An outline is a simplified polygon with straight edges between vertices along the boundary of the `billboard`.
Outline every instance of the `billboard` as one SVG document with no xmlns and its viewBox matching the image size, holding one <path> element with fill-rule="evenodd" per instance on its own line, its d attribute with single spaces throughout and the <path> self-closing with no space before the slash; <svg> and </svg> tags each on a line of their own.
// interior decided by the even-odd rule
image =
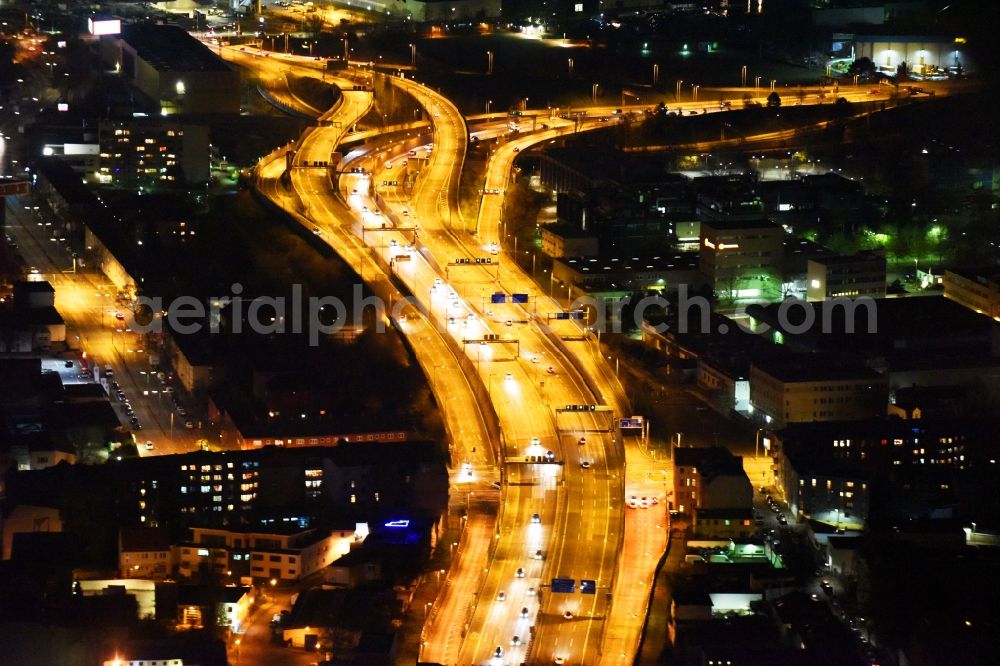
<svg viewBox="0 0 1000 666">
<path fill-rule="evenodd" d="M 91 34 L 96 36 L 109 35 L 116 35 L 121 33 L 121 20 L 117 18 L 105 17 L 90 17 L 88 20 L 88 30 Z"/>
</svg>

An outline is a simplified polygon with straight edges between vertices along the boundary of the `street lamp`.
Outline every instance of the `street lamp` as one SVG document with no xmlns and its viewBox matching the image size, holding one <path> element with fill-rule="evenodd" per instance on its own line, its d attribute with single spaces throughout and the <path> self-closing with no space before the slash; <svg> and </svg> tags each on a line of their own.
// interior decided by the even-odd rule
<svg viewBox="0 0 1000 666">
<path fill-rule="evenodd" d="M 747 66 L 743 65 L 741 69 L 741 87 L 746 87 L 747 73 Z"/>
<path fill-rule="evenodd" d="M 758 89 L 759 91 L 760 82 L 762 77 L 759 75 L 755 77 L 755 93 Z"/>
<path fill-rule="evenodd" d="M 411 62 L 411 67 L 415 68 L 416 52 L 416 47 L 414 43 L 409 44 L 410 48 Z"/>
<path fill-rule="evenodd" d="M 490 113 L 490 109 L 492 102 L 492 100 L 486 100 L 486 114 L 489 115 Z"/>
<path fill-rule="evenodd" d="M 675 101 L 678 102 L 680 101 L 681 88 L 684 80 L 679 80 L 676 82 L 675 97 Z"/>
<path fill-rule="evenodd" d="M 493 59 L 494 55 L 492 51 L 486 51 L 487 59 L 487 75 L 493 75 Z"/>
<path fill-rule="evenodd" d="M 658 62 L 653 64 L 652 79 L 652 86 L 656 86 L 658 81 L 659 71 L 659 66 Z"/>
<path fill-rule="evenodd" d="M 771 92 L 774 92 L 775 90 L 776 80 L 771 80 Z"/>
<path fill-rule="evenodd" d="M 599 83 L 594 83 L 592 86 L 592 96 L 593 104 L 596 105 L 596 100 L 598 92 L 599 87 Z"/>
<path fill-rule="evenodd" d="M 697 100 L 698 95 L 698 91 L 700 87 L 699 85 L 694 85 L 693 88 L 693 96 L 692 100 L 696 102 Z"/>
<path fill-rule="evenodd" d="M 571 75 L 573 74 L 574 62 L 573 58 L 569 58 L 567 59 L 568 69 L 568 74 Z"/>
</svg>

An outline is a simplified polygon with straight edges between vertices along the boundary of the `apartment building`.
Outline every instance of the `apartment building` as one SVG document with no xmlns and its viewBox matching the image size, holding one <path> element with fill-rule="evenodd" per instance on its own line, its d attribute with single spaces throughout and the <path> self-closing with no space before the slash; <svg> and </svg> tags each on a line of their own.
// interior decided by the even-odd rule
<svg viewBox="0 0 1000 666">
<path fill-rule="evenodd" d="M 728 538 L 749 536 L 753 532 L 752 519 L 752 486 L 743 468 L 741 457 L 735 456 L 723 447 L 687 447 L 675 449 L 673 457 L 674 471 L 673 509 L 691 515 L 695 533 L 700 536 Z"/>
<path fill-rule="evenodd" d="M 251 530 L 192 527 L 192 539 L 176 546 L 179 575 L 186 577 L 194 576 L 206 567 L 218 574 L 237 580 L 247 576 L 260 580 L 295 581 L 319 571 L 350 551 L 351 545 L 359 541 L 353 529 L 330 530 L 304 529 L 297 523 L 281 522 L 269 530 Z"/>
<path fill-rule="evenodd" d="M 743 299 L 764 299 L 779 292 L 783 255 L 784 230 L 763 218 L 747 219 L 721 217 L 717 219 L 702 220 L 700 231 L 699 270 L 703 278 L 719 298 L 730 300 Z"/>
<path fill-rule="evenodd" d="M 168 119 L 102 120 L 99 129 L 100 165 L 96 178 L 99 183 L 129 188 L 153 188 L 169 186 L 186 186 L 207 183 L 210 173 L 210 149 L 207 125 L 182 124 Z"/>
</svg>

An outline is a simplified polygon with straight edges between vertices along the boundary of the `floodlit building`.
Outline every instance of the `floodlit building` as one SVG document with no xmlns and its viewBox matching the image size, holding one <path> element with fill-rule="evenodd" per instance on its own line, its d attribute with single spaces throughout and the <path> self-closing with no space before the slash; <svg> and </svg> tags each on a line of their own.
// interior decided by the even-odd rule
<svg viewBox="0 0 1000 666">
<path fill-rule="evenodd" d="M 240 89 L 239 74 L 207 47 L 179 26 L 144 23 L 123 26 L 120 35 L 102 37 L 101 45 L 102 57 L 143 94 L 158 104 L 162 115 L 202 113 L 238 113 L 240 109 Z"/>
<path fill-rule="evenodd" d="M 791 423 L 861 419 L 876 417 L 885 413 L 888 401 L 888 383 L 887 378 L 862 365 L 819 354 L 802 354 L 780 357 L 758 358 L 752 363 L 750 371 L 750 401 L 753 411 L 776 429 Z"/>
<path fill-rule="evenodd" d="M 1000 282 L 994 277 L 961 273 L 948 269 L 943 276 L 944 296 L 976 312 L 1000 321 Z"/>
<path fill-rule="evenodd" d="M 251 530 L 231 528 L 192 528 L 192 539 L 177 546 L 179 574 L 186 577 L 196 575 L 204 566 L 221 576 L 229 575 L 233 581 L 246 576 L 259 580 L 295 581 L 308 576 L 322 569 L 350 551 L 351 545 L 358 540 L 354 530 L 335 530 L 328 533 L 314 529 L 304 529 L 297 523 L 281 523 L 270 529 Z"/>
<path fill-rule="evenodd" d="M 886 262 L 884 252 L 864 252 L 856 255 L 808 259 L 806 295 L 808 301 L 822 301 L 828 298 L 857 297 L 884 298 L 886 293 Z"/>
<path fill-rule="evenodd" d="M 974 63 L 970 60 L 965 38 L 959 37 L 890 35 L 859 35 L 853 37 L 855 58 L 868 57 L 879 70 L 894 73 L 901 63 L 906 63 L 909 73 L 932 78 L 953 75 L 959 72 L 968 72 L 974 69 Z"/>
<path fill-rule="evenodd" d="M 718 297 L 725 299 L 764 299 L 771 293 L 779 293 L 783 253 L 784 230 L 765 219 L 760 218 L 752 220 L 738 219 L 702 220 L 700 231 L 699 269 L 702 277 Z"/>
</svg>

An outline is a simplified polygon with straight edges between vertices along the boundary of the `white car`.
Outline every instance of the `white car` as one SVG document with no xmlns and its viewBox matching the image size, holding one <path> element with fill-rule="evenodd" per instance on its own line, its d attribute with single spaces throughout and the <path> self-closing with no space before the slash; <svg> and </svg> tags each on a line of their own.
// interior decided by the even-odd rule
<svg viewBox="0 0 1000 666">
<path fill-rule="evenodd" d="M 534 524 L 538 524 L 541 522 L 539 513 L 535 513 L 532 515 L 531 522 Z"/>
<path fill-rule="evenodd" d="M 580 463 L 581 468 L 584 469 L 590 469 L 592 465 L 590 461 L 585 460 Z"/>
</svg>

